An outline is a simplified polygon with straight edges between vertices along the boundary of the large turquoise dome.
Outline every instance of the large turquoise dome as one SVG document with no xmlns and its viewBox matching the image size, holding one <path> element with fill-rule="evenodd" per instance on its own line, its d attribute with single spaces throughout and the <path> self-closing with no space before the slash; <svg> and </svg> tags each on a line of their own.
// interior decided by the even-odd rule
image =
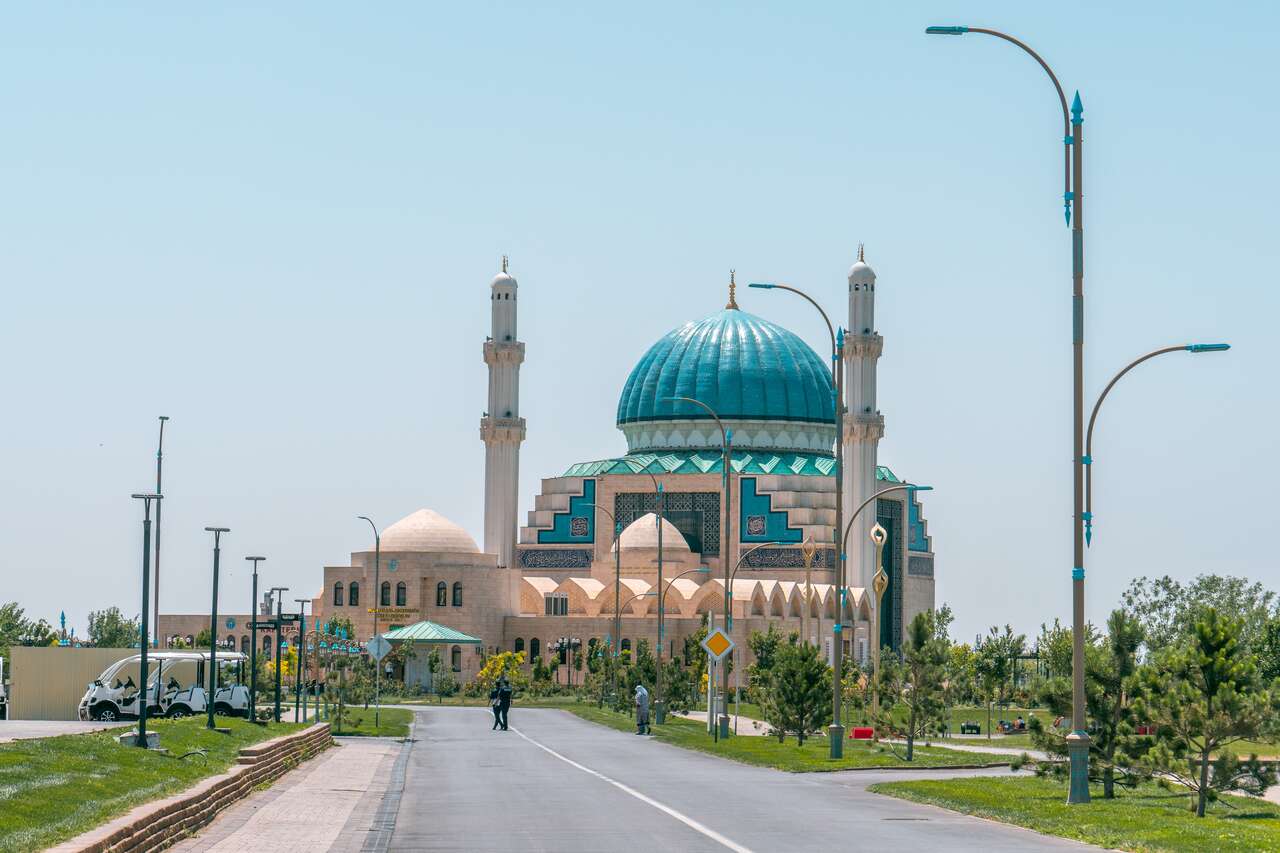
<svg viewBox="0 0 1280 853">
<path fill-rule="evenodd" d="M 667 401 L 673 397 L 690 397 L 706 403 L 734 428 L 734 447 L 830 452 L 834 441 L 834 405 L 830 372 L 824 360 L 795 334 L 760 317 L 730 307 L 701 320 L 689 323 L 665 335 L 648 350 L 628 376 L 617 408 L 617 424 L 627 436 L 631 451 L 719 446 L 720 437 L 691 422 L 712 420 L 704 410 L 690 403 Z"/>
</svg>

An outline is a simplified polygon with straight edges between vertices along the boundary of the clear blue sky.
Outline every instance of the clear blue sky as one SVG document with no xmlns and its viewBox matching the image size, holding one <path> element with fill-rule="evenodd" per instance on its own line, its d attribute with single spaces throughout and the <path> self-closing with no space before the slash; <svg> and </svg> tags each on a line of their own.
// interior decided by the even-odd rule
<svg viewBox="0 0 1280 853">
<path fill-rule="evenodd" d="M 726 271 L 805 286 L 842 314 L 846 273 L 861 240 L 879 276 L 880 401 L 888 425 L 880 459 L 900 475 L 936 486 L 925 507 L 938 556 L 938 600 L 955 606 L 959 637 L 1008 621 L 1024 632 L 1069 613 L 1069 237 L 1060 212 L 1060 126 L 1052 88 L 1031 60 L 992 38 L 926 38 L 925 24 L 962 22 L 1008 29 L 1035 45 L 1086 103 L 1089 397 L 1130 357 L 1172 341 L 1231 340 L 1226 356 L 1167 357 L 1136 372 L 1110 399 L 1097 435 L 1096 536 L 1089 557 L 1089 616 L 1100 622 L 1135 574 L 1237 573 L 1280 587 L 1273 542 L 1277 474 L 1277 169 L 1273 52 L 1280 16 L 1272 4 L 1234 4 L 1230 15 L 1185 3 L 658 4 L 605 7 L 493 4 L 99 5 L 43 4 L 10 8 L 0 32 L 0 348 L 4 417 L 0 419 L 0 595 L 52 620 L 62 608 L 83 633 L 87 610 L 113 604 L 137 612 L 141 510 L 127 495 L 152 485 L 156 415 L 167 414 L 164 610 L 208 608 L 211 524 L 227 526 L 222 609 L 248 607 L 247 553 L 265 553 L 264 580 L 314 595 L 322 568 L 369 544 L 360 513 L 386 524 L 427 505 L 481 536 L 486 285 L 506 252 L 521 283 L 524 416 L 521 512 L 531 507 L 540 477 L 625 449 L 613 423 L 618 392 L 633 363 L 661 333 L 723 306 Z M 821 350 L 825 332 L 807 307 L 783 294 L 742 293 L 743 307 L 789 326 Z"/>
</svg>

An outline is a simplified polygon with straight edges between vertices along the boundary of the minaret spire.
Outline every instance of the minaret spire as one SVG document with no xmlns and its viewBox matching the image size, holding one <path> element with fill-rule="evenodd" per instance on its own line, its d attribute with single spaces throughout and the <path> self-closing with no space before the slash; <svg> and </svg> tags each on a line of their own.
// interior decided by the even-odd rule
<svg viewBox="0 0 1280 853">
<path fill-rule="evenodd" d="M 497 556 L 499 567 L 514 568 L 517 525 L 519 451 L 526 434 L 525 420 L 519 415 L 519 368 L 524 359 L 525 345 L 517 339 L 517 281 L 508 273 L 509 259 L 502 255 L 502 272 L 491 281 L 491 334 L 483 346 L 484 360 L 489 370 L 487 410 L 481 420 L 480 433 L 485 446 L 484 551 Z"/>
<path fill-rule="evenodd" d="M 508 255 L 503 253 L 501 264 L 501 270 L 504 274 L 508 273 Z"/>
<path fill-rule="evenodd" d="M 736 291 L 735 270 L 731 269 L 728 295 L 729 293 L 728 302 L 725 307 L 728 310 L 739 310 L 739 306 L 736 302 Z"/>
</svg>

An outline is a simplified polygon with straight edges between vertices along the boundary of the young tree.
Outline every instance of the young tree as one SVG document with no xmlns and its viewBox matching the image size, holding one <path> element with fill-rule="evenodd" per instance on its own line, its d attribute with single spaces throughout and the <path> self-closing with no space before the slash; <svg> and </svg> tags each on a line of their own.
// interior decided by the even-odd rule
<svg viewBox="0 0 1280 853">
<path fill-rule="evenodd" d="M 820 730 L 825 720 L 831 693 L 831 670 L 819 659 L 817 649 L 807 644 L 788 643 L 779 650 L 774 664 L 769 688 L 762 707 L 766 719 L 781 743 L 788 732 L 794 734 L 800 746 L 809 734 Z"/>
<path fill-rule="evenodd" d="M 90 611 L 88 618 L 88 639 L 95 646 L 105 648 L 130 648 L 139 642 L 140 630 L 140 620 L 136 617 L 132 619 L 126 619 L 118 608 L 114 606 L 100 611 Z M 207 630 L 205 634 L 206 639 L 205 648 L 207 644 Z"/>
<path fill-rule="evenodd" d="M 1137 654 L 1143 638 L 1142 627 L 1132 615 L 1119 608 L 1108 617 L 1108 638 L 1103 643 L 1092 636 L 1086 636 L 1086 713 L 1092 724 L 1089 767 L 1091 779 L 1102 781 L 1105 798 L 1114 798 L 1116 781 L 1131 786 L 1151 775 L 1142 760 L 1154 741 L 1151 736 L 1137 736 L 1134 705 L 1135 675 L 1138 669 Z M 1065 673 L 1052 676 L 1042 687 L 1039 698 L 1053 713 L 1066 717 L 1072 710 L 1071 672 L 1069 665 Z M 1039 718 L 1033 717 L 1030 722 L 1032 738 L 1037 748 L 1064 762 L 1069 755 L 1064 735 L 1046 728 Z M 1066 773 L 1066 763 L 1037 764 L 1037 772 L 1062 778 Z M 1067 629 L 1066 636 L 1069 644 L 1072 635 Z"/>
<path fill-rule="evenodd" d="M 10 646 L 47 646 L 56 640 L 57 634 L 45 619 L 33 621 L 26 618 L 24 609 L 15 602 L 10 602 L 0 606 L 0 656 L 8 658 Z"/>
<path fill-rule="evenodd" d="M 987 735 L 991 738 L 991 727 L 992 703 L 1004 705 L 1007 689 L 1010 685 L 1017 657 L 1022 654 L 1025 647 L 1025 635 L 1013 635 L 1011 626 L 1005 625 L 1003 633 L 993 626 L 976 652 L 975 671 L 986 701 L 988 714 Z"/>
<path fill-rule="evenodd" d="M 758 702 L 766 690 L 779 647 L 784 643 L 783 634 L 777 630 L 775 624 L 770 622 L 766 632 L 752 631 L 748 640 L 748 644 L 755 661 L 747 666 L 746 671 L 748 682 L 748 694 Z"/>
<path fill-rule="evenodd" d="M 1193 791 L 1196 815 L 1204 817 L 1206 804 L 1225 791 L 1242 790 L 1259 795 L 1277 781 L 1274 769 L 1259 762 L 1256 755 L 1241 763 L 1227 748 L 1237 741 L 1265 736 L 1275 729 L 1280 700 L 1274 689 L 1259 678 L 1256 657 L 1244 649 L 1240 639 L 1242 621 L 1223 617 L 1211 607 L 1196 622 L 1191 636 L 1163 655 L 1157 664 L 1142 670 L 1142 693 L 1136 712 L 1157 725 L 1159 741 L 1150 753 L 1154 767 Z"/>
<path fill-rule="evenodd" d="M 680 713 L 689 711 L 693 708 L 694 685 L 689 668 L 685 667 L 677 660 L 668 660 L 663 662 L 663 683 L 664 699 L 667 710 L 671 713 Z"/>
<path fill-rule="evenodd" d="M 937 637 L 932 611 L 922 611 L 909 623 L 900 661 L 891 656 L 882 657 L 879 679 L 881 708 L 875 709 L 877 727 L 885 731 L 893 731 L 897 728 L 895 712 L 899 703 L 906 708 L 905 729 L 902 733 L 907 742 L 906 761 L 911 762 L 914 756 L 914 743 L 917 737 L 925 736 L 941 727 L 944 704 L 944 680 L 948 655 L 947 640 Z"/>
<path fill-rule="evenodd" d="M 1133 580 L 1123 596 L 1126 608 L 1143 626 L 1148 657 L 1153 657 L 1167 649 L 1180 644 L 1209 609 L 1215 609 L 1221 617 L 1240 621 L 1240 641 L 1246 650 L 1257 653 L 1267 624 L 1273 616 L 1276 595 L 1261 584 L 1244 578 L 1211 574 L 1198 576 L 1185 586 L 1167 576 L 1154 580 L 1143 577 Z"/>
<path fill-rule="evenodd" d="M 475 678 L 476 690 L 470 691 L 482 696 L 486 695 L 502 677 L 506 677 L 513 690 L 523 690 L 528 686 L 529 680 L 523 669 L 526 658 L 526 652 L 510 652 L 504 651 L 489 656 L 482 668 Z"/>
<path fill-rule="evenodd" d="M 1263 629 L 1257 652 L 1260 675 L 1264 682 L 1270 684 L 1280 678 L 1280 613 L 1267 622 Z"/>
</svg>

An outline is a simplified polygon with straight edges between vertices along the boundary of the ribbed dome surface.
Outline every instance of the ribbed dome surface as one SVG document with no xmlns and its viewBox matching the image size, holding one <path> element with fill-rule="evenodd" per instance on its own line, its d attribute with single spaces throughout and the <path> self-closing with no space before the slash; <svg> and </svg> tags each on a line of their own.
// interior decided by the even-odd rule
<svg viewBox="0 0 1280 853">
<path fill-rule="evenodd" d="M 624 551 L 630 549 L 656 549 L 658 545 L 658 533 L 657 528 L 658 516 L 654 513 L 646 513 L 635 520 L 622 531 L 612 549 L 617 550 L 619 541 Z M 675 551 L 689 552 L 690 548 L 683 535 L 676 526 L 663 518 L 663 540 L 662 544 L 664 552 Z"/>
<path fill-rule="evenodd" d="M 775 420 L 814 423 L 835 423 L 830 373 L 824 361 L 797 335 L 763 319 L 737 309 L 727 309 L 668 333 L 650 348 L 629 375 L 619 402 L 617 417 L 618 425 L 644 421 L 710 418 L 706 412 L 694 404 L 665 402 L 664 397 L 691 397 L 706 403 L 725 419 Z"/>
<path fill-rule="evenodd" d="M 421 509 L 382 530 L 380 545 L 383 552 L 426 552 L 479 553 L 480 549 L 472 537 L 457 524 L 429 509 Z"/>
</svg>

